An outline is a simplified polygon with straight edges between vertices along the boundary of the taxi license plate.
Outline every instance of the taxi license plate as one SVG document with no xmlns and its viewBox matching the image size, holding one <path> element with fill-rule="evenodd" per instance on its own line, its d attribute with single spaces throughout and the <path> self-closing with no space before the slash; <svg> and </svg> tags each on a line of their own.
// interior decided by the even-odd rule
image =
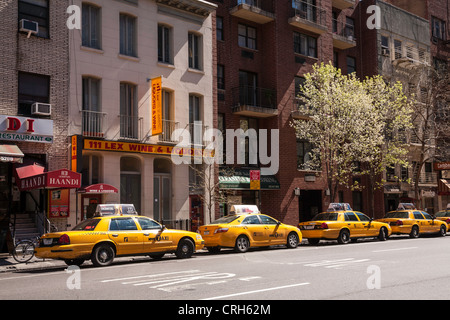
<svg viewBox="0 0 450 320">
<path fill-rule="evenodd" d="M 209 235 L 210 233 L 207 229 L 205 232 L 204 230 L 204 235 Z"/>
<path fill-rule="evenodd" d="M 43 239 L 43 244 L 46 245 L 51 245 L 53 243 L 53 239 L 51 238 L 47 238 Z"/>
<path fill-rule="evenodd" d="M 314 229 L 314 225 L 307 225 L 305 226 L 304 227 L 305 230 L 310 230 Z"/>
</svg>

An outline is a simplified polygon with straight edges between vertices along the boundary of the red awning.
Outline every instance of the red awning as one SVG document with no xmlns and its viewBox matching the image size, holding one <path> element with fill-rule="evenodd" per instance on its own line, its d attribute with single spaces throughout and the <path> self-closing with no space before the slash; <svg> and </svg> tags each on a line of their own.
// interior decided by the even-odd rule
<svg viewBox="0 0 450 320">
<path fill-rule="evenodd" d="M 15 171 L 16 171 L 16 177 L 19 179 L 23 179 L 32 176 L 38 175 L 44 173 L 44 167 L 41 166 L 36 164 L 32 164 L 34 165 L 23 166 L 21 167 L 17 167 Z"/>
<path fill-rule="evenodd" d="M 118 189 L 115 187 L 111 185 L 100 183 L 101 184 L 96 184 L 88 186 L 79 190 L 78 192 L 80 193 L 95 194 L 103 194 L 114 193 L 118 193 Z"/>
<path fill-rule="evenodd" d="M 17 184 L 20 190 L 20 191 L 24 191 L 36 189 L 64 189 L 79 188 L 81 185 L 81 174 L 76 172 L 71 171 L 66 169 L 54 170 L 56 171 L 47 172 L 35 175 L 29 176 L 24 177 L 17 180 Z"/>
<path fill-rule="evenodd" d="M 450 179 L 441 179 L 439 180 L 438 189 L 438 195 L 450 195 Z"/>
</svg>

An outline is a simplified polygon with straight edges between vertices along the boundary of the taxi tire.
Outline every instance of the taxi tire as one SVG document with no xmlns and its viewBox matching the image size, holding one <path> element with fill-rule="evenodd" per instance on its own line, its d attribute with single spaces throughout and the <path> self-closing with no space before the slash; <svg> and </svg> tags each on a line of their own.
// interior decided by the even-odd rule
<svg viewBox="0 0 450 320">
<path fill-rule="evenodd" d="M 442 237 L 446 236 L 447 231 L 447 227 L 446 229 L 445 225 L 441 225 L 440 228 L 440 232 L 439 230 L 438 235 Z"/>
<path fill-rule="evenodd" d="M 350 241 L 350 233 L 348 229 L 342 229 L 340 232 L 338 237 L 337 240 L 339 244 L 348 244 Z"/>
<path fill-rule="evenodd" d="M 106 243 L 102 243 L 95 246 L 93 250 L 91 256 L 91 260 L 94 265 L 94 266 L 98 267 L 103 266 L 107 266 L 111 265 L 115 257 L 115 251 L 112 245 Z"/>
<path fill-rule="evenodd" d="M 419 236 L 419 227 L 416 225 L 414 225 L 411 230 L 411 233 L 409 234 L 410 238 L 418 238 Z"/>
<path fill-rule="evenodd" d="M 194 243 L 190 240 L 185 238 L 180 240 L 175 254 L 176 254 L 177 258 L 182 259 L 190 258 L 193 255 L 194 251 Z"/>
<path fill-rule="evenodd" d="M 243 253 L 247 252 L 250 247 L 250 243 L 248 238 L 244 235 L 240 235 L 236 240 L 235 247 L 235 251 L 239 253 Z"/>
<path fill-rule="evenodd" d="M 299 239 L 298 235 L 294 232 L 292 232 L 288 234 L 287 241 L 287 245 L 286 243 L 287 248 L 296 248 L 299 244 Z"/>
<path fill-rule="evenodd" d="M 386 228 L 385 227 L 381 227 L 383 228 L 380 228 L 380 232 L 378 238 L 381 241 L 386 241 L 388 238 L 388 232 Z"/>
<path fill-rule="evenodd" d="M 72 265 L 76 266 L 80 266 L 84 263 L 85 259 L 65 259 L 64 261 L 68 266 L 72 266 Z"/>
</svg>

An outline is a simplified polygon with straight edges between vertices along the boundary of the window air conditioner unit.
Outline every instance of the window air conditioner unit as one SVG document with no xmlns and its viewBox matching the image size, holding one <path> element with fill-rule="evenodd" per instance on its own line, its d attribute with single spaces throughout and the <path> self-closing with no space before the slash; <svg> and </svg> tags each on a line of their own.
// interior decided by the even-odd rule
<svg viewBox="0 0 450 320">
<path fill-rule="evenodd" d="M 50 116 L 51 114 L 51 104 L 41 103 L 33 103 L 31 107 L 31 114 L 36 115 L 46 116 Z"/>
<path fill-rule="evenodd" d="M 20 20 L 20 24 L 19 31 L 22 32 L 28 33 L 28 39 L 32 34 L 36 35 L 38 33 L 39 29 L 38 24 L 37 22 L 25 19 L 21 19 L 23 20 Z"/>
</svg>

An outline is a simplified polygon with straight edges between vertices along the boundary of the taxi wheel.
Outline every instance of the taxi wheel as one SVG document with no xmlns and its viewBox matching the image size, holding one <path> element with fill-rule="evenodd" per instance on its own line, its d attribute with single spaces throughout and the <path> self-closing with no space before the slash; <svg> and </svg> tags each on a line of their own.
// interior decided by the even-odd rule
<svg viewBox="0 0 450 320">
<path fill-rule="evenodd" d="M 191 240 L 186 239 L 182 239 L 179 243 L 178 246 L 176 253 L 177 258 L 182 259 L 189 258 L 193 255 L 194 251 L 194 245 Z"/>
<path fill-rule="evenodd" d="M 287 247 L 290 248 L 295 248 L 297 247 L 299 243 L 299 239 L 296 233 L 295 232 L 291 232 L 288 236 L 287 241 Z"/>
<path fill-rule="evenodd" d="M 350 242 L 350 234 L 348 230 L 347 229 L 343 229 L 342 231 L 341 229 L 339 236 L 337 240 L 339 244 L 346 244 Z"/>
<path fill-rule="evenodd" d="M 242 235 L 237 238 L 235 246 L 235 251 L 241 253 L 247 252 L 250 246 L 250 243 L 248 239 L 245 235 Z"/>
<path fill-rule="evenodd" d="M 416 225 L 412 227 L 411 232 L 409 235 L 411 238 L 418 238 L 419 236 L 419 230 L 418 225 L 417 227 Z"/>
<path fill-rule="evenodd" d="M 386 228 L 382 227 L 380 230 L 380 232 L 378 238 L 381 241 L 386 241 L 388 237 L 388 233 Z"/>
<path fill-rule="evenodd" d="M 115 257 L 115 251 L 113 247 L 111 245 L 107 244 L 101 244 L 97 246 L 96 246 L 93 251 L 91 256 L 91 260 L 94 265 L 95 266 L 99 267 L 100 266 L 106 266 L 111 265 Z"/>
<path fill-rule="evenodd" d="M 438 234 L 438 235 L 442 237 L 446 236 L 447 228 L 446 229 L 445 225 L 441 225 L 440 230 Z"/>
</svg>

